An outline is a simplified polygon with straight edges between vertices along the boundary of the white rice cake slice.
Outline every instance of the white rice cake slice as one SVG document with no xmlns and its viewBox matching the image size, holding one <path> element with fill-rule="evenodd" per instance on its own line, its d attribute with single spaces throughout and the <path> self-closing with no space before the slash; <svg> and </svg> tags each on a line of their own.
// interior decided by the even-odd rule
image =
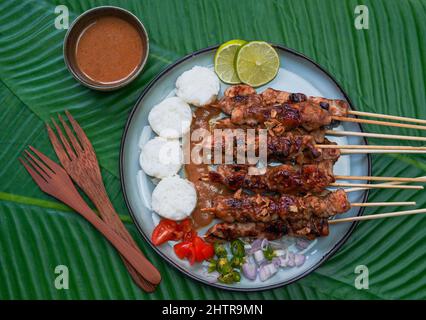
<svg viewBox="0 0 426 320">
<path fill-rule="evenodd" d="M 168 177 L 161 180 L 152 193 L 152 209 L 157 213 L 164 218 L 177 221 L 182 220 L 190 216 L 196 205 L 197 201 L 197 194 L 194 185 L 189 181 L 178 176 L 171 177 Z"/>
<path fill-rule="evenodd" d="M 178 97 L 171 97 L 165 99 L 160 103 L 153 107 L 149 114 L 148 119 L 153 131 L 157 133 L 160 136 L 166 138 L 179 138 L 183 135 L 189 132 L 192 119 L 192 111 L 189 105 L 184 101 Z"/>
<path fill-rule="evenodd" d="M 142 168 L 147 175 L 161 179 L 167 177 L 177 174 L 181 168 L 183 159 L 182 149 L 178 140 L 168 140 L 160 137 L 156 137 L 148 141 L 143 147 L 140 156 L 140 164 Z"/>
<path fill-rule="evenodd" d="M 203 106 L 212 103 L 216 98 L 220 89 L 220 82 L 218 77 L 213 71 L 206 67 L 194 66 L 192 69 L 185 72 L 176 80 L 176 95 L 186 102 L 195 106 Z"/>
</svg>

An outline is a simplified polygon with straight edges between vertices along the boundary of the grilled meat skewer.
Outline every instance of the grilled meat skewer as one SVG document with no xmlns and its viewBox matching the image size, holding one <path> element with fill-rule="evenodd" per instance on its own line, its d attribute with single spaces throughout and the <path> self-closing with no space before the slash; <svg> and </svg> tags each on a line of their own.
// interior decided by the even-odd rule
<svg viewBox="0 0 426 320">
<path fill-rule="evenodd" d="M 236 239 L 245 237 L 256 238 L 265 238 L 269 240 L 273 240 L 278 239 L 285 235 L 299 237 L 303 237 L 309 239 L 315 239 L 316 237 L 327 236 L 329 233 L 329 227 L 328 220 L 323 218 L 314 218 L 308 221 L 301 221 L 293 223 L 289 221 L 278 220 L 268 223 L 257 222 L 239 223 L 229 223 L 225 222 L 216 224 L 207 231 L 205 235 L 205 239 L 210 242 L 223 241 L 230 241 Z"/>
<path fill-rule="evenodd" d="M 263 104 L 264 106 L 273 105 L 291 104 L 305 102 L 310 102 L 319 106 L 329 112 L 333 116 L 348 116 L 349 105 L 346 101 L 338 99 L 329 99 L 322 97 L 309 97 L 302 93 L 293 93 L 269 88 L 258 94 L 252 86 L 244 85 L 235 85 L 230 87 L 225 91 L 224 96 L 219 102 L 218 105 L 226 114 L 231 114 L 234 107 L 251 106 L 258 104 Z"/>
<path fill-rule="evenodd" d="M 239 85 L 228 88 L 225 92 L 225 96 L 216 104 L 225 113 L 230 115 L 231 122 L 238 125 L 246 124 L 252 126 L 263 124 L 270 126 L 281 126 L 287 131 L 300 126 L 309 131 L 315 130 L 328 125 L 332 124 L 332 116 L 339 115 L 346 115 L 348 108 L 347 103 L 341 100 L 335 100 L 316 97 L 307 98 L 302 94 L 293 94 L 272 89 L 267 89 L 263 94 L 257 94 L 253 88 L 245 85 Z"/>
<path fill-rule="evenodd" d="M 277 220 L 288 220 L 292 221 L 299 220 L 309 220 L 314 217 L 321 218 L 328 218 L 332 216 L 346 212 L 351 208 L 346 192 L 341 189 L 331 192 L 329 191 L 325 194 L 320 196 L 314 195 L 301 196 L 283 195 L 279 196 L 253 195 L 242 194 L 240 190 L 233 196 L 218 196 L 213 202 L 213 207 L 202 210 L 212 212 L 218 217 L 226 222 L 264 222 L 266 223 Z"/>
<path fill-rule="evenodd" d="M 315 147 L 316 141 L 316 137 L 304 134 L 297 130 L 295 131 L 286 132 L 281 135 L 272 135 L 268 133 L 266 142 L 267 146 L 267 157 L 268 161 L 273 161 L 284 162 L 293 161 L 299 164 L 314 163 L 326 160 L 331 160 L 334 164 L 340 156 L 340 150 L 332 148 L 322 149 Z M 246 152 L 249 146 L 254 155 L 259 155 L 259 134 L 252 137 L 244 135 L 240 138 L 239 134 L 231 134 L 232 138 L 236 142 L 232 144 L 235 157 L 237 152 L 242 149 Z M 227 144 L 225 139 L 229 139 L 228 133 L 223 133 L 220 139 L 213 139 L 212 146 L 216 149 L 221 147 L 224 152 Z M 328 144 L 335 144 L 324 137 L 323 143 Z"/>
<path fill-rule="evenodd" d="M 306 102 L 295 104 L 271 105 L 266 106 L 262 105 L 255 105 L 248 107 L 235 107 L 230 115 L 231 122 L 232 122 L 238 125 L 242 124 L 246 124 L 251 126 L 255 126 L 259 124 L 264 124 L 268 126 L 281 126 L 287 131 L 301 126 L 305 129 L 310 131 L 330 125 L 332 121 L 331 115 L 327 111 L 312 103 Z"/>
<path fill-rule="evenodd" d="M 268 88 L 260 94 L 265 105 L 272 105 L 290 103 L 298 103 L 307 101 L 317 105 L 329 112 L 331 116 L 347 116 L 348 114 L 349 106 L 347 102 L 343 100 L 337 99 L 329 99 L 321 97 L 314 97 L 312 96 L 308 97 L 301 93 L 292 93 Z"/>
<path fill-rule="evenodd" d="M 305 192 L 320 193 L 331 183 L 335 182 L 333 171 L 333 161 L 325 161 L 314 164 L 308 164 L 300 166 L 296 166 L 288 164 L 267 167 L 265 173 L 260 175 L 255 175 L 250 173 L 251 167 L 244 165 L 219 165 L 215 171 L 209 171 L 209 177 L 210 181 L 220 183 L 226 186 L 232 190 L 248 189 L 258 193 L 271 191 L 275 192 L 291 194 Z"/>
</svg>

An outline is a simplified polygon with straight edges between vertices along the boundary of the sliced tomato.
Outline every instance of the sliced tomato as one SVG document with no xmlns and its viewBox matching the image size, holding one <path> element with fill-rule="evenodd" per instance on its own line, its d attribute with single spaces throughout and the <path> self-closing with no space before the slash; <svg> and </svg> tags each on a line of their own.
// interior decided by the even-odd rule
<svg viewBox="0 0 426 320">
<path fill-rule="evenodd" d="M 202 252 L 204 256 L 204 260 L 209 260 L 213 258 L 214 256 L 214 249 L 213 245 L 210 244 L 205 242 L 205 244 L 203 248 L 202 247 Z"/>
<path fill-rule="evenodd" d="M 208 260 L 214 256 L 214 249 L 212 245 L 208 243 L 207 243 L 200 237 L 198 236 L 193 239 L 193 241 L 195 249 L 196 260 L 197 262 L 201 262 L 205 260 Z"/>
<path fill-rule="evenodd" d="M 187 218 L 187 219 L 182 220 L 179 225 L 179 229 L 185 234 L 189 232 L 193 231 L 193 225 L 191 219 Z"/>
<path fill-rule="evenodd" d="M 152 234 L 151 239 L 154 245 L 158 246 L 168 241 L 173 240 L 179 240 L 179 236 L 175 233 L 178 231 L 178 226 L 177 222 L 170 220 L 164 219 L 160 221 L 160 222 L 155 228 Z"/>
<path fill-rule="evenodd" d="M 181 259 L 188 259 L 191 265 L 196 262 L 200 262 L 211 259 L 214 255 L 214 250 L 213 246 L 202 239 L 193 228 L 192 222 L 190 219 L 186 219 L 178 223 L 175 221 L 163 219 L 154 230 L 151 237 L 154 245 L 160 245 L 168 241 L 173 241 L 184 240 L 181 242 L 176 244 L 174 247 L 175 254 Z"/>
<path fill-rule="evenodd" d="M 177 241 L 179 240 L 190 241 L 198 234 L 193 228 L 192 222 L 189 218 L 184 220 L 179 223 L 175 221 L 166 219 L 162 219 L 153 231 L 151 239 L 154 245 L 160 245 L 168 241 Z"/>
<path fill-rule="evenodd" d="M 184 259 L 187 258 L 192 266 L 195 262 L 196 258 L 195 250 L 193 242 L 189 241 L 184 241 L 175 245 L 174 248 L 175 253 L 180 259 Z"/>
<path fill-rule="evenodd" d="M 204 245 L 203 241 L 200 237 L 196 236 L 193 240 L 193 242 L 195 250 L 195 260 L 198 262 L 202 262 L 204 259 L 204 255 L 203 251 Z"/>
<path fill-rule="evenodd" d="M 196 236 L 197 238 L 197 232 L 194 230 L 190 230 L 190 231 L 184 234 L 183 239 L 185 241 L 192 241 Z"/>
</svg>

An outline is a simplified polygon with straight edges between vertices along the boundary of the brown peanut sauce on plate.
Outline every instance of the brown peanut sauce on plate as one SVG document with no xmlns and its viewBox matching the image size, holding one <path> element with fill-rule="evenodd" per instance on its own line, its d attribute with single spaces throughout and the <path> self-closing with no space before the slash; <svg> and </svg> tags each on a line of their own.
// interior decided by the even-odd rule
<svg viewBox="0 0 426 320">
<path fill-rule="evenodd" d="M 112 16 L 104 16 L 96 19 L 85 28 L 80 35 L 77 42 L 75 52 L 76 60 L 78 67 L 83 74 L 90 79 L 96 82 L 105 84 L 118 82 L 130 76 L 138 67 L 141 64 L 144 51 L 142 40 L 136 28 L 126 21 L 118 17 Z"/>
<path fill-rule="evenodd" d="M 197 204 L 192 214 L 192 217 L 195 228 L 199 228 L 210 224 L 214 218 L 214 213 L 200 211 L 203 208 L 211 207 L 211 203 L 214 198 L 221 194 L 225 194 L 230 193 L 224 186 L 213 183 L 203 178 L 209 171 L 209 164 L 200 163 L 200 164 L 193 163 L 193 159 L 191 158 L 189 163 L 185 165 L 186 178 L 194 184 L 197 191 Z M 211 132 L 212 130 L 210 123 L 210 120 L 216 118 L 220 115 L 221 111 L 219 108 L 207 105 L 208 106 L 198 107 L 194 112 L 190 130 L 191 133 L 198 129 L 205 129 Z M 195 145 L 200 142 L 190 140 L 190 150 L 193 150 Z"/>
</svg>

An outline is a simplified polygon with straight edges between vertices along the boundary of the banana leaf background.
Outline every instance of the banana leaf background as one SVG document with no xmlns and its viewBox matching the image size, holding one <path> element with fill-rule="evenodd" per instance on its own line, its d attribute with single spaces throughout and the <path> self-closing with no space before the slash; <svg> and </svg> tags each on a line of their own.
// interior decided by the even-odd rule
<svg viewBox="0 0 426 320">
<path fill-rule="evenodd" d="M 166 66 L 181 57 L 196 50 L 235 38 L 264 40 L 285 45 L 307 55 L 326 68 L 344 88 L 359 110 L 426 118 L 426 23 L 426 0 L 363 0 L 369 11 L 369 30 L 357 30 L 354 26 L 356 0 L 287 0 L 261 1 L 215 0 L 199 1 L 145 0 L 137 1 L 51 0 L 23 1 L 0 0 L 0 299 L 426 299 L 426 217 L 420 215 L 360 223 L 343 247 L 316 271 L 294 284 L 273 290 L 250 294 L 222 291 L 197 283 L 178 272 L 157 256 L 142 239 L 129 217 L 121 192 L 118 169 L 120 141 L 126 119 L 138 96 L 151 79 Z M 115 250 L 85 221 L 66 207 L 40 191 L 16 160 L 26 146 L 32 144 L 56 160 L 43 124 L 64 109 L 69 109 L 86 131 L 96 150 L 109 195 L 136 240 L 163 275 L 163 282 L 154 294 L 145 294 L 134 285 Z M 71 20 L 89 8 L 109 4 L 126 8 L 138 16 L 145 25 L 150 36 L 151 51 L 145 71 L 128 87 L 113 93 L 98 93 L 79 85 L 66 69 L 62 54 L 62 43 L 66 30 L 57 30 L 54 25 L 56 5 L 67 5 Z M 375 155 L 373 159 L 373 175 L 414 177 L 426 175 L 425 157 L 421 155 Z M 426 207 L 424 192 L 390 190 L 370 192 L 370 201 L 417 201 L 419 207 Z M 56 290 L 54 284 L 56 265 L 67 265 L 70 273 L 69 290 Z M 369 290 L 357 290 L 354 286 L 356 265 L 366 265 L 369 269 Z M 423 133 L 415 130 L 368 126 L 367 130 L 376 132 L 418 135 Z M 367 209 L 366 214 L 391 211 L 392 209 Z M 390 141 L 371 139 L 369 143 L 384 144 Z M 404 145 L 403 141 L 391 142 Z"/>
</svg>

